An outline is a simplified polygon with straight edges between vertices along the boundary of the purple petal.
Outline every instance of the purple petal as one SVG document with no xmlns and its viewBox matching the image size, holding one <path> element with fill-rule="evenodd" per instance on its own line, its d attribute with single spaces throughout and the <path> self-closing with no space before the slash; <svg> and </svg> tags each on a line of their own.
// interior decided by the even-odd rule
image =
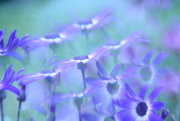
<svg viewBox="0 0 180 121">
<path fill-rule="evenodd" d="M 98 74 L 100 77 L 109 78 L 108 75 L 104 69 L 98 61 L 97 60 L 96 65 L 98 69 Z"/>
<path fill-rule="evenodd" d="M 156 112 L 151 111 L 149 117 L 149 121 L 163 121 L 163 120 L 160 116 L 155 113 Z"/>
<path fill-rule="evenodd" d="M 14 75 L 15 75 L 15 71 L 13 70 L 12 69 L 12 64 L 6 71 L 3 79 L 2 82 L 4 85 L 8 85 L 12 84 L 15 80 Z"/>
<path fill-rule="evenodd" d="M 99 80 L 101 79 L 93 77 L 89 77 L 85 79 L 85 82 L 91 85 L 98 85 L 99 84 Z"/>
<path fill-rule="evenodd" d="M 8 56 L 9 56 L 13 57 L 21 62 L 23 62 L 24 59 L 23 56 L 22 57 L 19 53 L 13 52 L 9 52 L 5 54 Z"/>
<path fill-rule="evenodd" d="M 163 90 L 163 88 L 161 87 L 159 87 L 153 90 L 153 91 L 148 98 L 148 101 L 151 103 Z"/>
<path fill-rule="evenodd" d="M 147 86 L 144 86 L 139 95 L 139 96 L 143 101 L 149 88 L 149 85 L 145 85 Z"/>
<path fill-rule="evenodd" d="M 5 31 L 0 31 L 0 49 L 3 50 L 4 50 L 4 37 Z"/>
<path fill-rule="evenodd" d="M 118 100 L 118 104 L 116 104 L 120 107 L 124 108 L 131 109 L 132 107 L 133 102 L 132 102 L 128 100 L 122 99 L 123 100 Z"/>
<path fill-rule="evenodd" d="M 130 97 L 135 98 L 137 97 L 135 93 L 133 91 L 128 85 L 129 84 L 125 84 L 125 87 L 127 91 L 130 96 Z"/>
<path fill-rule="evenodd" d="M 151 107 L 153 111 L 157 111 L 163 109 L 164 107 L 164 103 L 160 102 L 153 102 L 152 104 L 151 102 Z"/>
<path fill-rule="evenodd" d="M 136 117 L 134 117 L 131 111 L 132 110 L 124 110 L 122 111 L 121 111 L 115 114 L 115 116 L 117 120 L 118 121 L 135 121 Z"/>
<path fill-rule="evenodd" d="M 154 52 L 153 51 L 149 51 L 145 56 L 143 60 L 143 64 L 145 65 L 149 65 L 151 59 Z"/>
<path fill-rule="evenodd" d="M 18 95 L 20 95 L 20 92 L 16 87 L 9 85 L 5 86 L 4 85 L 2 89 L 4 90 L 8 90 Z"/>
<path fill-rule="evenodd" d="M 111 72 L 111 77 L 116 77 L 120 69 L 121 65 L 119 64 L 115 66 Z"/>
<path fill-rule="evenodd" d="M 46 109 L 37 104 L 33 104 L 33 107 L 31 107 L 44 115 L 47 115 Z"/>
<path fill-rule="evenodd" d="M 153 62 L 152 65 L 152 66 L 155 70 L 159 64 L 168 56 L 168 53 L 162 53 L 158 55 Z"/>
</svg>

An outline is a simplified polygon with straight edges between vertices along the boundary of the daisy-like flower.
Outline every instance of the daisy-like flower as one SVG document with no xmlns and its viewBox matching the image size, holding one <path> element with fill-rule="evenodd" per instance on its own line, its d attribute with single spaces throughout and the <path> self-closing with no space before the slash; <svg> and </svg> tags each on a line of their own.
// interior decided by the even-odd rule
<svg viewBox="0 0 180 121">
<path fill-rule="evenodd" d="M 133 33 L 124 39 L 120 41 L 113 41 L 109 40 L 106 45 L 103 45 L 106 47 L 110 50 L 116 50 L 120 48 L 125 45 L 130 44 L 137 40 L 143 42 L 150 42 L 148 40 L 141 38 L 140 34 L 142 33 L 139 32 L 135 32 Z"/>
<path fill-rule="evenodd" d="M 18 95 L 20 95 L 20 93 L 19 89 L 12 85 L 12 84 L 14 81 L 18 81 L 19 79 L 22 75 L 21 75 L 24 70 L 24 69 L 21 70 L 16 73 L 18 74 L 15 74 L 15 72 L 12 68 L 12 64 L 6 71 L 4 75 L 4 77 L 1 83 L 0 84 L 0 91 L 4 90 L 8 90 Z"/>
<path fill-rule="evenodd" d="M 140 72 L 143 76 L 143 80 L 144 79 L 148 81 L 154 81 L 157 77 L 158 76 L 161 74 L 162 74 L 163 70 L 160 68 L 158 68 L 159 64 L 169 55 L 166 53 L 162 53 L 157 56 L 150 65 L 150 61 L 154 52 L 152 51 L 151 51 L 147 53 L 143 59 L 142 63 L 140 67 Z"/>
<path fill-rule="evenodd" d="M 154 111 L 157 111 L 163 109 L 164 105 L 162 102 L 154 102 L 154 101 L 157 97 L 163 90 L 163 88 L 159 87 L 153 90 L 147 99 L 145 99 L 146 94 L 149 88 L 149 86 L 145 86 L 141 91 L 138 96 L 134 93 L 130 87 L 126 84 L 127 94 L 125 99 L 120 100 L 119 105 L 123 110 L 117 113 L 116 113 L 115 117 L 117 121 L 153 121 L 163 121 L 163 119 Z"/>
<path fill-rule="evenodd" d="M 20 46 L 24 45 L 26 43 L 25 39 L 29 36 L 24 36 L 23 38 L 19 39 L 16 37 L 16 30 L 12 32 L 8 40 L 8 42 L 5 48 L 4 45 L 4 39 L 5 31 L 0 31 L 0 56 L 10 56 L 15 58 L 21 61 L 22 61 L 23 57 L 18 53 L 15 52 L 16 49 Z"/>
<path fill-rule="evenodd" d="M 57 65 L 64 65 L 56 68 L 55 67 L 55 71 L 61 71 L 63 66 L 65 67 L 66 65 L 67 67 L 74 66 L 75 64 L 79 64 L 79 68 L 78 66 L 79 69 L 84 68 L 86 68 L 85 64 L 90 61 L 93 60 L 97 60 L 103 56 L 105 56 L 109 55 L 107 52 L 107 48 L 103 47 L 101 47 L 99 48 L 90 54 L 89 55 L 85 55 L 77 56 L 72 59 L 56 61 L 54 64 Z"/>
<path fill-rule="evenodd" d="M 111 13 L 111 12 L 107 10 L 105 11 L 104 11 L 98 15 L 94 17 L 91 19 L 86 20 L 78 22 L 73 24 L 74 28 L 76 28 L 80 30 L 81 31 L 86 31 L 84 30 L 88 31 L 96 28 L 99 28 L 108 23 L 112 20 Z"/>
<path fill-rule="evenodd" d="M 90 77 L 85 79 L 86 83 L 87 83 L 90 85 L 87 89 L 89 93 L 93 95 L 93 101 L 95 104 L 98 111 L 105 114 L 110 114 L 111 116 L 115 114 L 114 109 L 115 104 L 118 104 L 120 99 L 124 93 L 124 91 L 125 89 L 123 80 L 128 78 L 132 78 L 133 74 L 134 71 L 135 73 L 135 69 L 133 68 L 129 68 L 127 69 L 119 75 L 118 74 L 119 71 L 121 66 L 119 64 L 116 66 L 114 68 L 111 72 L 110 76 L 108 76 L 108 75 L 104 69 L 100 64 L 99 62 L 96 63 L 98 70 L 98 74 L 99 78 Z"/>
</svg>

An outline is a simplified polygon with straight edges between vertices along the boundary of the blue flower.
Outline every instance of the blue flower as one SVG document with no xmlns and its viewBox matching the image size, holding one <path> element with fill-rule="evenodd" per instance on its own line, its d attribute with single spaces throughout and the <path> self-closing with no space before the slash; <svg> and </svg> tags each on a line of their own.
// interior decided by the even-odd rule
<svg viewBox="0 0 180 121">
<path fill-rule="evenodd" d="M 4 77 L 1 83 L 0 84 L 0 90 L 8 90 L 18 95 L 20 95 L 20 93 L 19 89 L 14 86 L 12 86 L 12 84 L 14 81 L 18 81 L 19 79 L 22 75 L 21 75 L 24 70 L 24 69 L 21 70 L 16 73 L 18 74 L 15 74 L 15 72 L 12 68 L 12 64 L 6 71 L 4 75 Z"/>
<path fill-rule="evenodd" d="M 4 45 L 4 37 L 5 31 L 0 31 L 0 56 L 11 56 L 21 61 L 22 61 L 23 57 L 18 53 L 14 52 L 18 47 L 24 45 L 26 41 L 24 40 L 28 37 L 26 36 L 22 37 L 24 38 L 18 39 L 16 36 L 16 30 L 12 32 L 8 40 L 8 42 L 5 48 Z"/>
<path fill-rule="evenodd" d="M 123 97 L 125 88 L 124 83 L 124 79 L 131 78 L 132 74 L 135 70 L 134 68 L 129 68 L 127 69 L 119 75 L 118 74 L 119 71 L 121 66 L 119 64 L 116 66 L 114 68 L 111 72 L 110 76 L 108 76 L 108 75 L 104 69 L 100 64 L 99 62 L 96 63 L 98 70 L 98 74 L 99 78 L 90 77 L 85 79 L 86 83 L 88 83 L 90 86 L 87 90 L 92 97 L 93 95 L 93 101 L 95 104 L 98 111 L 99 112 L 106 114 L 108 114 L 113 115 L 114 111 L 114 106 L 119 103 L 119 100 Z"/>
<path fill-rule="evenodd" d="M 157 97 L 163 90 L 163 88 L 159 87 L 153 90 L 147 99 L 144 99 L 149 88 L 149 86 L 145 86 L 141 91 L 138 96 L 132 91 L 130 87 L 126 84 L 127 94 L 126 93 L 126 98 L 119 101 L 119 106 L 123 109 L 117 113 L 116 113 L 115 117 L 117 121 L 126 121 L 124 120 L 131 121 L 163 121 L 163 119 L 157 114 L 154 112 L 163 109 L 164 105 L 162 102 L 153 102 Z"/>
</svg>

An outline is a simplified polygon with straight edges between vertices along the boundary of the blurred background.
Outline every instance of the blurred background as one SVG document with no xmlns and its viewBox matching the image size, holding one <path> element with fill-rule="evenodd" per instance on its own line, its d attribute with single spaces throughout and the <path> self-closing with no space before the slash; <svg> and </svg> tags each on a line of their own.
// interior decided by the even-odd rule
<svg viewBox="0 0 180 121">
<path fill-rule="evenodd" d="M 91 18 L 106 9 L 112 10 L 114 21 L 105 26 L 104 28 L 107 34 L 113 39 L 120 40 L 137 31 L 140 31 L 145 38 L 151 41 L 150 45 L 148 47 L 151 49 L 145 50 L 144 54 L 150 50 L 154 50 L 158 53 L 163 52 L 168 52 L 169 56 L 162 64 L 163 67 L 173 71 L 179 78 L 180 74 L 180 6 L 180 0 L 97 0 L 28 0 L 0 0 L 0 30 L 6 30 L 5 39 L 7 41 L 10 33 L 15 30 L 17 30 L 17 36 L 22 37 L 27 34 L 30 35 L 30 38 L 39 37 L 58 30 L 63 26 L 85 19 Z M 54 53 L 58 55 L 60 59 L 66 59 L 77 55 L 73 51 L 66 43 L 62 43 L 54 52 L 51 49 L 44 48 L 40 50 L 35 50 L 32 55 L 29 64 L 25 67 L 27 72 L 37 72 L 41 70 L 43 65 L 40 61 L 42 57 L 39 53 L 45 53 L 47 59 L 55 55 Z M 8 97 L 5 101 L 5 121 L 14 121 L 16 118 L 16 113 L 18 104 L 16 100 L 16 96 L 11 93 L 8 93 Z M 42 121 L 46 119 L 42 114 L 30 108 L 34 100 L 23 106 L 22 116 L 24 120 L 29 120 L 30 117 L 34 117 L 38 121 Z M 80 55 L 89 53 L 86 45 L 86 37 L 78 35 L 73 38 L 74 45 Z M 99 46 L 103 44 L 104 37 L 99 30 L 91 33 L 90 38 L 90 52 Z M 176 96 L 162 98 L 168 102 L 165 106 L 170 109 L 176 117 L 179 110 L 175 107 L 179 106 L 179 102 Z M 11 57 L 9 65 L 13 64 L 15 70 L 19 70 L 25 66 Z M 45 93 L 39 88 L 38 92 L 32 91 L 32 96 L 35 93 Z M 0 78 L 3 78 L 4 69 L 1 69 Z M 107 67 L 116 65 L 110 63 Z M 22 54 L 23 54 L 23 50 L 17 49 Z M 31 97 L 35 99 L 39 97 Z M 172 86 L 171 88 L 176 88 Z"/>
</svg>

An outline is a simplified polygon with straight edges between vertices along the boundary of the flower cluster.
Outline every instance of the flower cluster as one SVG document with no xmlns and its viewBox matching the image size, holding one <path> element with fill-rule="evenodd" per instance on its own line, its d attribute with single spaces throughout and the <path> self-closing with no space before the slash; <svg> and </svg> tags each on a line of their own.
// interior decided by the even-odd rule
<svg viewBox="0 0 180 121">
<path fill-rule="evenodd" d="M 164 52 L 160 52 L 151 63 L 153 56 L 156 52 L 146 46 L 151 44 L 149 39 L 144 36 L 142 32 L 136 31 L 118 40 L 111 40 L 106 31 L 106 27 L 116 22 L 113 15 L 113 10 L 105 10 L 90 19 L 86 19 L 66 25 L 59 30 L 40 37 L 31 37 L 25 36 L 20 39 L 16 38 L 16 30 L 12 32 L 7 42 L 6 48 L 4 45 L 4 39 L 5 31 L 0 31 L 0 56 L 10 56 L 19 60 L 24 68 L 15 73 L 11 65 L 6 69 L 7 64 L 14 64 L 9 61 L 2 61 L 2 67 L 6 70 L 0 86 L 0 104 L 2 121 L 4 121 L 3 102 L 6 98 L 6 91 L 9 90 L 17 95 L 17 100 L 19 103 L 17 121 L 22 120 L 27 120 L 20 116 L 22 103 L 29 111 L 29 109 L 39 111 L 38 115 L 43 114 L 44 120 L 51 121 L 163 121 L 167 119 L 167 117 L 175 120 L 168 107 L 163 99 L 170 93 L 170 96 L 178 97 L 179 91 L 179 77 L 174 73 L 165 68 L 161 63 L 165 64 L 164 60 L 168 57 L 168 53 Z M 86 51 L 78 48 L 83 54 L 76 53 L 73 55 L 68 53 L 67 48 L 73 51 L 76 45 L 75 43 L 74 36 L 85 36 L 88 44 Z M 91 33 L 99 31 L 104 36 L 106 41 L 95 47 L 91 45 Z M 178 45 L 171 46 L 167 40 L 174 34 L 178 37 L 177 33 L 170 32 L 167 36 L 166 40 L 170 48 L 178 51 Z M 27 119 L 32 121 L 39 120 L 33 114 L 29 114 Z M 25 55 L 19 54 L 23 48 L 27 52 Z M 68 43 L 69 47 L 62 47 L 64 42 Z M 170 80 L 174 81 L 168 85 L 164 83 Z M 147 50 L 144 50 L 137 45 L 140 44 Z M 54 52 L 50 58 L 48 54 L 52 51 Z M 153 89 L 150 93 L 148 91 L 150 87 Z M 28 57 L 28 64 L 27 61 L 23 56 Z M 140 91 L 138 96 L 135 91 Z M 138 51 L 133 47 L 138 47 Z M 168 86 L 172 85 L 173 89 Z M 80 41 L 81 45 L 84 42 Z M 37 65 L 32 65 L 37 62 Z M 62 56 L 64 53 L 66 57 Z M 29 68 L 33 68 L 33 71 Z M 107 73 L 111 70 L 109 74 Z"/>
</svg>

